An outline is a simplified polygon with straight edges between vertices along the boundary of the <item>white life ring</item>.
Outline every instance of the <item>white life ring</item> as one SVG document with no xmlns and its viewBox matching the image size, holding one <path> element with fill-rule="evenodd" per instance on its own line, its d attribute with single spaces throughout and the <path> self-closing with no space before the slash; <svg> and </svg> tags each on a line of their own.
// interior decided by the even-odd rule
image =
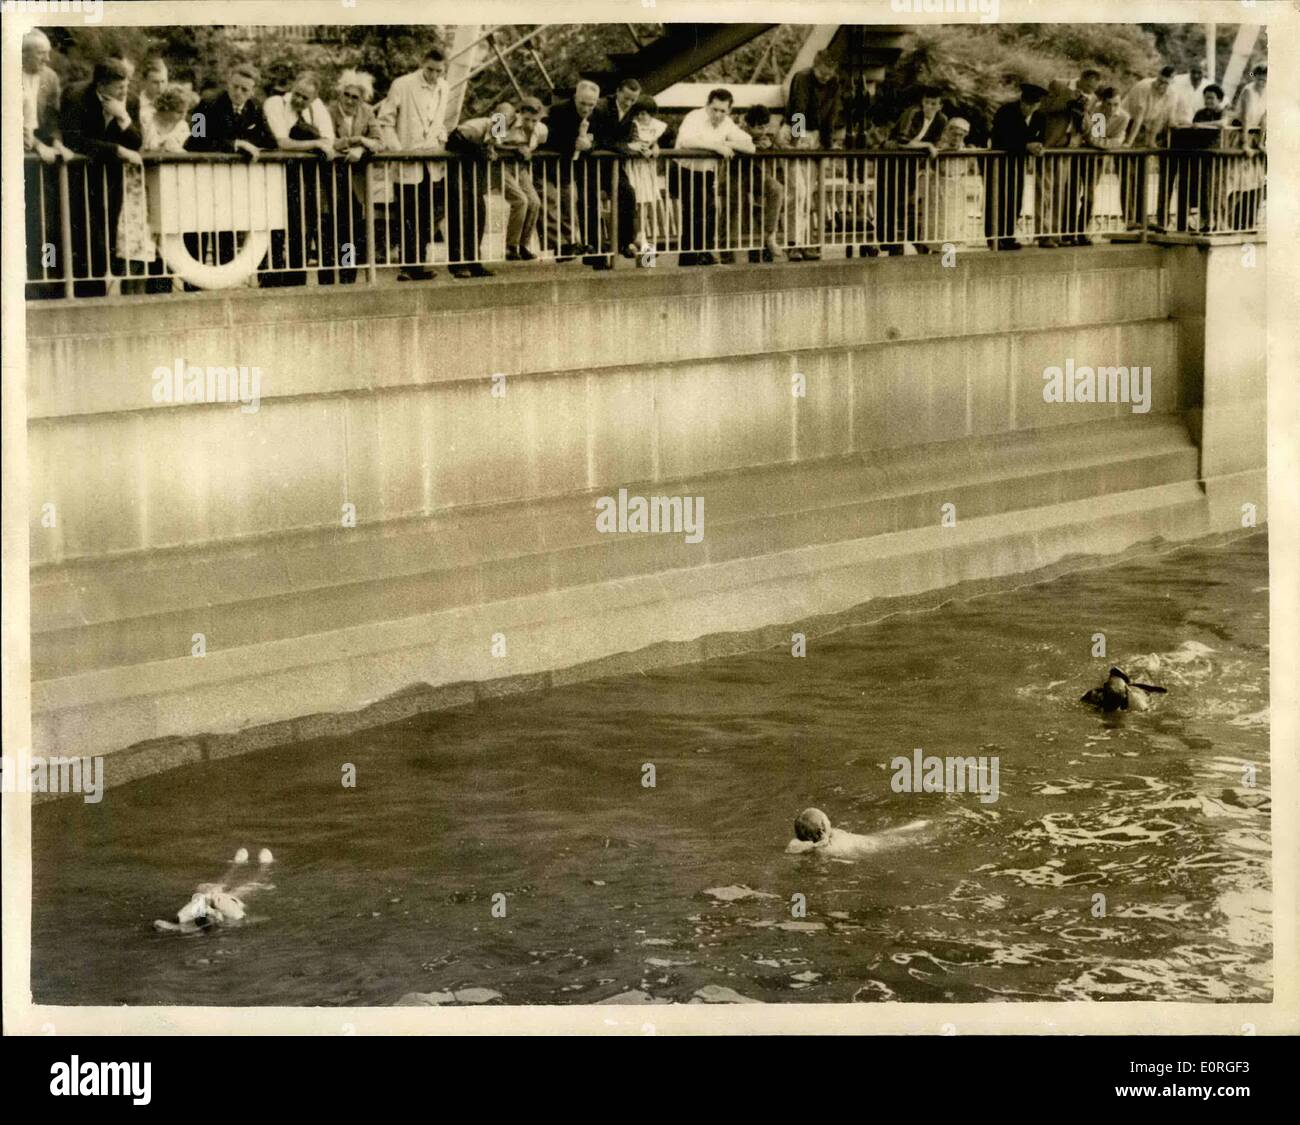
<svg viewBox="0 0 1300 1125">
<path fill-rule="evenodd" d="M 232 260 L 218 265 L 209 265 L 196 260 L 190 253 L 184 242 L 184 235 L 177 233 L 160 235 L 161 252 L 167 264 L 181 280 L 202 289 L 219 289 L 239 287 L 253 276 L 269 247 L 270 235 L 268 231 L 255 231 L 244 234 L 244 244 Z"/>
</svg>

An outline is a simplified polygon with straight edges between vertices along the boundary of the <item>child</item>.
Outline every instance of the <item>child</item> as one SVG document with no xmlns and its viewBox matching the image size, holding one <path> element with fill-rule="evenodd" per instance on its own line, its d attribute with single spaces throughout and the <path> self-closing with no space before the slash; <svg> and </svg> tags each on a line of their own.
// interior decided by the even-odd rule
<svg viewBox="0 0 1300 1125">
<path fill-rule="evenodd" d="M 900 843 L 894 838 L 919 831 L 928 825 L 927 821 L 914 821 L 900 827 L 889 829 L 875 835 L 861 835 L 833 828 L 826 814 L 817 808 L 808 808 L 799 814 L 794 825 L 796 838 L 788 844 L 786 851 L 791 854 L 814 851 L 837 858 L 854 858 L 873 853 Z"/>
<path fill-rule="evenodd" d="M 776 236 L 785 202 L 786 190 L 776 172 L 775 163 L 739 154 L 730 163 L 733 187 L 729 195 L 736 202 L 733 220 L 736 241 L 752 244 L 758 240 L 755 236 L 761 234 L 763 250 L 749 249 L 750 262 L 773 262 L 781 249 Z M 769 109 L 762 105 L 753 105 L 746 110 L 742 126 L 753 140 L 757 153 L 776 148 L 777 126 Z"/>
<path fill-rule="evenodd" d="M 658 107 L 654 99 L 648 96 L 641 96 L 633 106 L 631 135 L 627 147 L 631 153 L 645 158 L 641 160 L 629 160 L 626 165 L 626 176 L 634 192 L 636 203 L 637 229 L 625 251 L 638 258 L 638 265 L 645 259 L 641 257 L 655 246 L 660 236 L 657 209 L 660 202 L 657 158 L 660 152 L 658 141 L 667 128 L 666 123 L 654 117 Z"/>
</svg>

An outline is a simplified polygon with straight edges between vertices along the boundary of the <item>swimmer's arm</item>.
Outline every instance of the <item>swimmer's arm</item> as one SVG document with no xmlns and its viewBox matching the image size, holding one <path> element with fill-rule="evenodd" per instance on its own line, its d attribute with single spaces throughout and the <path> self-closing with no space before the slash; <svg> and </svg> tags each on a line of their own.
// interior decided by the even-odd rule
<svg viewBox="0 0 1300 1125">
<path fill-rule="evenodd" d="M 807 852 L 813 850 L 816 846 L 814 842 L 792 839 L 785 850 L 787 854 L 797 854 Z"/>
</svg>

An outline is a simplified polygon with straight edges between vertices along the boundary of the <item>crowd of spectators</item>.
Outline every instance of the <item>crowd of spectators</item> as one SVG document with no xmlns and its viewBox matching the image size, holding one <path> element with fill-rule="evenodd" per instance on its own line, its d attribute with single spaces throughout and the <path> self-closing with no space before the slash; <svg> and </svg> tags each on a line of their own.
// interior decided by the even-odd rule
<svg viewBox="0 0 1300 1125">
<path fill-rule="evenodd" d="M 818 257 L 817 160 L 765 161 L 763 154 L 847 153 L 844 79 L 828 51 L 792 77 L 782 115 L 756 104 L 738 114 L 730 91 L 717 88 L 673 127 L 632 77 L 606 96 L 589 80 L 550 107 L 526 95 L 448 128 L 447 60 L 439 47 L 429 47 L 416 70 L 396 78 L 378 103 L 372 75 L 343 70 L 325 101 L 317 74 L 298 72 L 286 88 L 262 99 L 257 69 L 237 62 L 204 98 L 170 80 L 166 59 L 100 58 L 89 80 L 64 92 L 50 62 L 49 38 L 34 30 L 22 42 L 24 149 L 37 158 L 26 165 L 29 277 L 57 296 L 60 203 L 55 179 L 39 167 L 69 160 L 73 272 L 80 292 L 104 292 L 105 278 L 147 291 L 171 288 L 150 228 L 142 153 L 226 153 L 255 160 L 270 149 L 313 158 L 285 163 L 286 224 L 273 233 L 257 284 L 301 284 L 310 268 L 322 283 L 353 281 L 359 262 L 397 265 L 401 281 L 431 276 L 434 243 L 442 240 L 453 277 L 488 276 L 481 259 L 490 184 L 508 206 L 505 259 L 530 262 L 543 247 L 560 263 L 579 257 L 594 269 L 607 269 L 618 252 L 647 264 L 676 222 L 681 265 L 711 265 L 731 258 L 724 245 L 747 245 L 751 261 Z M 1175 129 L 1237 126 L 1249 146 L 1264 147 L 1266 67 L 1255 67 L 1231 109 L 1199 64 L 1180 75 L 1169 65 L 1122 93 L 1094 68 L 1044 86 L 1027 83 L 975 131 L 1000 158 L 980 168 L 971 142 L 973 113 L 946 107 L 942 88 L 923 85 L 899 114 L 877 103 L 854 131 L 871 155 L 847 164 L 846 177 L 868 196 L 863 254 L 926 252 L 962 218 L 960 177 L 981 176 L 985 235 L 992 247 L 1014 249 L 1029 161 L 1047 151 L 1081 148 L 1107 153 L 1168 145 Z M 1041 244 L 1088 243 L 1099 163 L 1040 164 L 1035 187 Z M 184 236 L 191 257 L 220 265 L 236 257 L 241 235 L 219 231 Z M 1161 199 L 1177 196 L 1183 212 L 1205 192 L 1200 166 L 1187 165 L 1178 185 L 1162 184 Z M 1143 185 L 1121 168 L 1124 216 L 1135 226 Z M 970 152 L 970 162 L 921 160 L 956 151 Z M 620 161 L 587 160 L 593 152 L 616 152 Z M 665 211 L 666 195 L 678 209 L 673 223 Z M 404 154 L 402 160 L 373 161 L 384 154 Z"/>
</svg>

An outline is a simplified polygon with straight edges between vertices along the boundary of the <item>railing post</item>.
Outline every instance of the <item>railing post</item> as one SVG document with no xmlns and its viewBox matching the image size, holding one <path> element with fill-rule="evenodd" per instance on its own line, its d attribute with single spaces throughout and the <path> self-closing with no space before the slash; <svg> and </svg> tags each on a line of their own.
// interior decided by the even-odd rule
<svg viewBox="0 0 1300 1125">
<path fill-rule="evenodd" d="M 363 160 L 361 163 L 364 186 L 363 215 L 362 219 L 368 251 L 367 276 L 367 284 L 374 287 L 377 283 L 378 271 L 377 260 L 378 248 L 376 244 L 378 240 L 375 219 L 373 179 L 371 172 L 372 166 L 370 160 Z"/>
<path fill-rule="evenodd" d="M 827 158 L 823 156 L 818 158 L 818 202 L 816 220 L 817 225 L 816 240 L 819 255 L 824 254 L 825 249 L 826 205 L 826 174 Z"/>
<path fill-rule="evenodd" d="M 71 299 L 75 294 L 75 284 L 73 264 L 73 245 L 72 241 L 70 191 L 68 161 L 61 157 L 58 163 L 61 253 L 63 258 L 62 266 L 64 273 L 64 296 Z"/>
<path fill-rule="evenodd" d="M 1139 226 L 1139 240 L 1144 243 L 1148 241 L 1148 180 L 1149 170 L 1147 162 L 1148 153 L 1144 151 L 1138 155 L 1138 183 L 1137 210 Z"/>
<path fill-rule="evenodd" d="M 622 167 L 622 157 L 615 155 L 610 162 L 611 174 L 610 197 L 610 237 L 612 256 L 609 263 L 611 269 L 616 268 L 621 255 L 620 251 L 621 247 L 619 227 L 620 197 L 620 191 Z"/>
</svg>

